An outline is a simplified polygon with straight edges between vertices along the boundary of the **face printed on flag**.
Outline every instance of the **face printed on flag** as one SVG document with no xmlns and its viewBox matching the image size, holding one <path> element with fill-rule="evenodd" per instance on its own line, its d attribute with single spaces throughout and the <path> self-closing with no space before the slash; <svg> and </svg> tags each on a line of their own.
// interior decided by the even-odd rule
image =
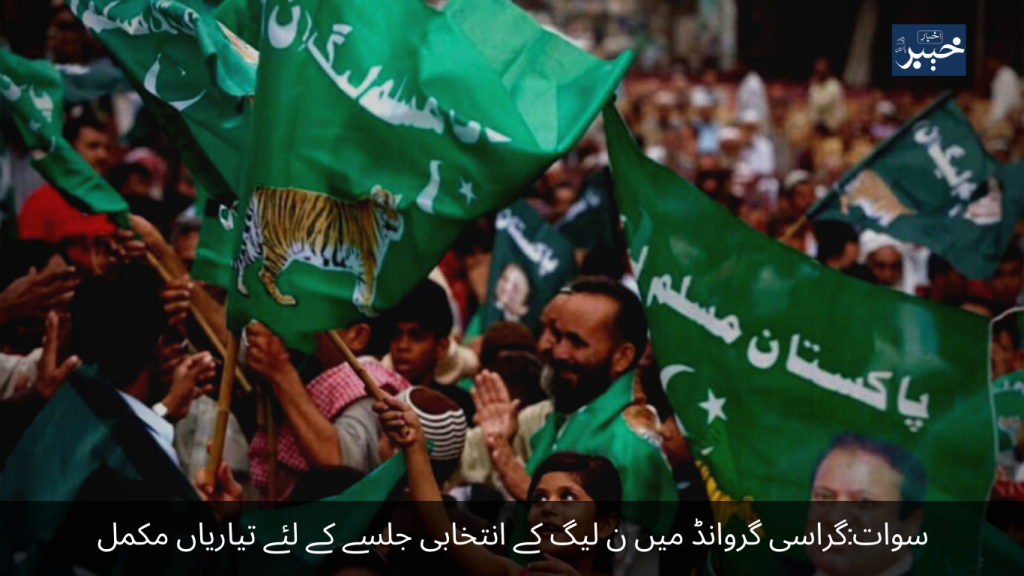
<svg viewBox="0 0 1024 576">
<path fill-rule="evenodd" d="M 832 191 L 809 211 L 809 216 L 816 219 L 846 221 L 861 229 L 868 228 L 930 249 L 947 260 L 960 272 L 972 278 L 986 278 L 992 275 L 1013 234 L 1015 223 L 1024 213 L 1024 183 L 1018 163 L 1002 166 L 988 154 L 968 120 L 947 94 L 938 99 L 881 144 L 859 164 L 842 176 Z"/>
<path fill-rule="evenodd" d="M 983 506 L 995 474 L 994 426 L 987 376 L 987 325 L 981 317 L 848 278 L 750 229 L 707 196 L 669 170 L 650 161 L 637 148 L 618 112 L 609 106 L 604 117 L 617 199 L 649 324 L 653 351 L 661 367 L 661 378 L 713 502 L 740 502 L 737 506 L 720 508 L 715 519 L 744 533 L 758 519 L 768 538 L 808 533 L 809 524 L 835 536 L 835 525 L 844 519 L 861 540 L 875 541 L 879 525 L 912 537 L 920 530 L 952 563 L 975 563 Z M 790 555 L 750 551 L 722 555 L 723 573 L 748 573 L 752 564 L 810 561 L 827 574 L 881 574 L 892 557 L 838 549 L 808 558 L 802 543 Z M 945 500 L 976 503 L 965 507 L 966 520 L 950 517 L 952 508 L 930 504 Z M 793 503 L 810 500 L 807 513 L 799 514 Z M 884 501 L 903 501 L 904 507 L 874 506 Z"/>
</svg>

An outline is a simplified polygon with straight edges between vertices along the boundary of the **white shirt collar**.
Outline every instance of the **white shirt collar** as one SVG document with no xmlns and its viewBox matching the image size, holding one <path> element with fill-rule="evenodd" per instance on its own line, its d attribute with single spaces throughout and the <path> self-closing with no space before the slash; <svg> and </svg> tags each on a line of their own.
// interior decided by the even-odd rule
<svg viewBox="0 0 1024 576">
<path fill-rule="evenodd" d="M 168 456 L 176 466 L 180 467 L 180 463 L 174 447 L 174 427 L 167 421 L 158 415 L 150 408 L 132 396 L 118 389 L 119 394 L 123 397 L 131 409 L 142 422 L 159 446 Z"/>
</svg>

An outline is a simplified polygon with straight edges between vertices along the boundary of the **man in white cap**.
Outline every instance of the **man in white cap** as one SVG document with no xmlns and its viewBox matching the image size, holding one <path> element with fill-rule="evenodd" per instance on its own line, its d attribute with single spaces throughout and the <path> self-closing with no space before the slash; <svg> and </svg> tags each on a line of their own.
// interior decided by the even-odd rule
<svg viewBox="0 0 1024 576">
<path fill-rule="evenodd" d="M 755 176 L 769 176 L 773 174 L 775 169 L 775 153 L 773 143 L 760 132 L 762 118 L 756 110 L 747 109 L 741 111 L 737 118 L 744 136 L 745 146 L 741 153 L 741 161 Z"/>
<path fill-rule="evenodd" d="M 865 264 L 878 284 L 892 288 L 913 295 L 911 276 L 908 272 L 907 247 L 902 243 L 890 236 L 870 230 L 865 230 L 860 236 L 860 252 L 859 259 L 860 263 Z"/>
<path fill-rule="evenodd" d="M 715 117 L 716 109 L 715 102 L 711 94 L 705 89 L 701 87 L 695 87 L 690 92 L 689 99 L 690 105 L 696 113 L 698 117 L 693 121 L 692 126 L 696 134 L 697 142 L 697 150 L 699 154 L 716 154 L 719 150 L 719 134 L 722 128 Z"/>
</svg>

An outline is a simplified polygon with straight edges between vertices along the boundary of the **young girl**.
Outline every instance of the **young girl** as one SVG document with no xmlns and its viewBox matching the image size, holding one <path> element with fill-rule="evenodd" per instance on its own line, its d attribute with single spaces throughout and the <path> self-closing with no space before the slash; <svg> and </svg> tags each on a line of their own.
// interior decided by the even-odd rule
<svg viewBox="0 0 1024 576">
<path fill-rule="evenodd" d="M 447 553 L 464 574 L 476 576 L 605 576 L 610 575 L 612 554 L 607 548 L 607 539 L 616 533 L 620 518 L 622 487 L 618 472 L 606 458 L 562 452 L 551 456 L 540 465 L 533 476 L 528 492 L 530 504 L 527 526 L 542 540 L 535 548 L 540 554 L 531 556 L 536 559 L 523 568 L 510 559 L 496 555 L 477 544 L 446 546 Z M 417 417 L 406 404 L 395 398 L 386 397 L 384 402 L 377 402 L 374 408 L 380 416 L 382 426 L 392 442 L 404 449 L 407 462 L 409 487 L 416 502 L 439 502 L 441 497 L 431 466 L 425 439 Z M 420 506 L 420 515 L 428 538 L 441 542 L 451 542 L 451 522 L 442 506 Z M 598 545 L 554 545 L 551 540 L 567 541 L 565 524 L 575 520 L 576 526 L 569 529 L 574 541 L 592 539 L 597 525 Z"/>
</svg>

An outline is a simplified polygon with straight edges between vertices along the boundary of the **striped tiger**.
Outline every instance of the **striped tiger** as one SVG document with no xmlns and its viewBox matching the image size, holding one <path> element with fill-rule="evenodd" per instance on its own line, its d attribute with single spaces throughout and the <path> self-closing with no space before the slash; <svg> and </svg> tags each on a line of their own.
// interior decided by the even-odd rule
<svg viewBox="0 0 1024 576">
<path fill-rule="evenodd" d="M 246 217 L 240 252 L 232 266 L 237 272 L 237 289 L 243 296 L 249 296 L 243 280 L 246 268 L 262 258 L 259 277 L 270 296 L 280 305 L 293 306 L 297 304 L 296 297 L 282 293 L 277 286 L 277 278 L 292 261 L 300 261 L 325 270 L 353 272 L 357 277 L 352 301 L 364 314 L 371 315 L 377 277 L 389 243 L 401 239 L 405 223 L 397 209 L 398 199 L 386 190 L 376 185 L 368 197 L 352 202 L 342 202 L 323 194 L 296 189 L 259 187 L 254 191 Z"/>
</svg>

